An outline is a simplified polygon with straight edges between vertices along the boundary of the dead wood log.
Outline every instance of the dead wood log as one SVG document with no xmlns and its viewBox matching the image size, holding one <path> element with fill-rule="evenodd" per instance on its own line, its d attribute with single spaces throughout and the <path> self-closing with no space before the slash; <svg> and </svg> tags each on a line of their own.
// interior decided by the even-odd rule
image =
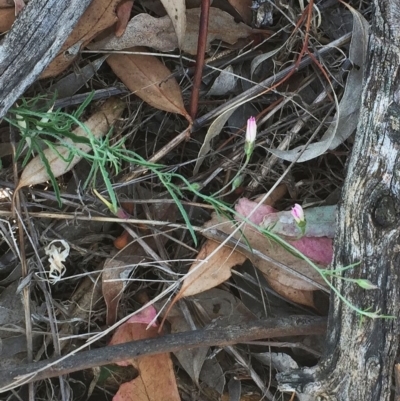
<svg viewBox="0 0 400 401">
<path fill-rule="evenodd" d="M 333 293 L 327 332 L 327 345 L 325 355 L 317 367 L 279 375 L 280 388 L 285 391 L 296 390 L 301 400 L 313 400 L 317 398 L 338 401 L 386 401 L 390 399 L 394 364 L 399 342 L 400 278 L 399 270 L 400 266 L 400 154 L 400 2 L 396 0 L 374 0 L 373 20 L 370 35 L 368 56 L 360 118 L 340 205 L 333 266 L 337 268 L 360 261 L 358 266 L 341 274 L 345 278 L 367 278 L 380 289 L 367 291 L 341 279 L 335 279 L 334 284 L 344 297 L 361 309 L 395 317 L 374 319 L 363 318 L 339 300 L 338 296 Z"/>
<path fill-rule="evenodd" d="M 80 18 L 92 0 L 70 0 L 66 1 L 52 0 L 31 0 L 19 16 L 0 47 L 0 118 L 2 118 L 10 107 L 39 76 L 57 54 Z"/>
</svg>

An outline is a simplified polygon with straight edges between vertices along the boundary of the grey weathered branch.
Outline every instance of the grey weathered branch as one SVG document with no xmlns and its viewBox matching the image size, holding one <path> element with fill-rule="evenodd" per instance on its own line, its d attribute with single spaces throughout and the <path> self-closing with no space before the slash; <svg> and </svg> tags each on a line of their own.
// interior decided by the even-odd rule
<svg viewBox="0 0 400 401">
<path fill-rule="evenodd" d="M 0 118 L 2 118 L 10 107 L 39 76 L 43 71 L 56 56 L 77 22 L 92 0 L 70 0 L 66 1 L 52 0 L 31 0 L 19 16 L 0 47 Z"/>
<path fill-rule="evenodd" d="M 325 400 L 346 401 L 386 401 L 390 399 L 394 364 L 399 343 L 400 279 L 399 269 L 400 265 L 400 154 L 400 2 L 396 0 L 375 0 L 361 110 L 355 143 L 349 163 L 339 211 L 338 231 L 336 236 L 333 266 L 337 268 L 359 262 L 358 266 L 343 273 L 344 277 L 368 279 L 380 289 L 367 291 L 343 280 L 335 279 L 334 284 L 345 298 L 361 309 L 394 317 L 374 319 L 362 318 L 345 304 L 333 293 L 327 333 L 327 345 L 325 356 L 317 367 L 280 375 L 278 379 L 283 390 L 295 390 L 314 399 L 318 396 Z"/>
<path fill-rule="evenodd" d="M 326 318 L 320 317 L 298 316 L 292 316 L 281 318 L 273 318 L 248 322 L 240 325 L 233 325 L 211 329 L 206 329 L 182 332 L 144 340 L 139 340 L 77 353 L 61 360 L 46 360 L 23 365 L 11 366 L 6 370 L 0 370 L 0 393 L 25 383 L 58 376 L 80 370 L 123 361 L 130 358 L 136 358 L 184 349 L 212 346 L 225 346 L 265 338 L 278 338 L 299 335 L 317 335 L 325 333 L 326 327 Z"/>
</svg>

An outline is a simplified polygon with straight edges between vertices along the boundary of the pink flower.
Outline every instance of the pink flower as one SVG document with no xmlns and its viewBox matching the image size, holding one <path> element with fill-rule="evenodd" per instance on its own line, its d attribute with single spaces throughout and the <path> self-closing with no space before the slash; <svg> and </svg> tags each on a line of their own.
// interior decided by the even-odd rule
<svg viewBox="0 0 400 401">
<path fill-rule="evenodd" d="M 254 146 L 257 132 L 257 128 L 256 121 L 255 117 L 250 117 L 247 121 L 247 125 L 245 143 L 245 152 L 248 157 L 250 157 L 254 149 Z"/>
<path fill-rule="evenodd" d="M 302 208 L 299 204 L 295 204 L 291 211 L 293 217 L 297 224 L 303 223 L 305 222 L 305 218 L 303 209 Z"/>
<path fill-rule="evenodd" d="M 257 128 L 255 117 L 250 117 L 247 121 L 246 140 L 246 142 L 253 143 L 254 143 L 256 138 Z"/>
</svg>

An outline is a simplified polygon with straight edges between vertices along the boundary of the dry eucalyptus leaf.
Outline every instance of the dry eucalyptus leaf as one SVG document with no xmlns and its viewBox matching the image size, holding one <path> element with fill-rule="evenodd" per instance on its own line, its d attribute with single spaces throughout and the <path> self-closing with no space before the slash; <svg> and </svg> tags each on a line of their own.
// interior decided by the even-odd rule
<svg viewBox="0 0 400 401">
<path fill-rule="evenodd" d="M 286 299 L 295 303 L 310 307 L 315 308 L 313 290 L 305 290 L 297 289 L 293 287 L 292 283 L 287 285 L 283 284 L 279 281 L 270 276 L 270 272 L 264 273 L 262 269 L 258 265 L 257 267 L 263 274 L 267 281 L 269 285 L 276 293 L 280 295 Z"/>
<path fill-rule="evenodd" d="M 165 8 L 169 17 L 172 22 L 177 38 L 179 48 L 181 48 L 184 41 L 185 34 L 186 28 L 186 7 L 185 0 L 161 0 L 161 2 Z"/>
<path fill-rule="evenodd" d="M 169 353 L 162 353 L 162 354 L 147 356 L 135 359 L 127 355 L 127 361 L 117 363 L 121 366 L 133 365 L 139 371 L 139 376 L 133 380 L 122 384 L 113 399 L 115 401 L 126 401 L 130 400 L 141 401 L 180 401 L 180 398 L 175 376 L 173 364 Z M 155 309 L 150 306 L 131 318 L 117 329 L 113 336 L 109 345 L 114 345 L 126 342 L 158 337 L 158 326 L 154 324 L 148 327 L 153 322 L 156 315 Z"/>
<path fill-rule="evenodd" d="M 125 105 L 121 100 L 115 98 L 111 98 L 104 103 L 98 112 L 94 114 L 84 123 L 88 130 L 92 133 L 94 137 L 99 138 L 103 136 L 109 131 L 110 127 L 121 115 L 124 109 Z M 44 155 L 47 159 L 54 176 L 59 177 L 72 169 L 82 158 L 76 155 L 70 162 L 67 161 L 70 150 L 66 147 L 62 145 L 56 145 L 55 149 L 48 148 L 43 151 Z M 44 165 L 39 156 L 37 156 L 29 162 L 22 173 L 17 190 L 25 186 L 38 184 L 48 181 L 50 178 Z M 80 143 L 73 143 L 72 139 L 67 138 L 63 142 L 78 148 L 81 152 L 88 152 L 92 149 L 88 144 Z M 80 126 L 73 131 L 75 135 L 85 137 L 88 135 Z"/>
<path fill-rule="evenodd" d="M 171 19 L 167 16 L 160 18 L 154 18 L 147 14 L 140 14 L 131 19 L 124 34 L 119 39 L 112 35 L 87 47 L 91 49 L 120 50 L 126 49 L 135 46 L 147 46 L 162 51 L 171 51 L 179 47 L 178 40 Z M 221 40 L 230 44 L 234 44 L 238 39 L 247 37 L 252 33 L 252 29 L 243 23 L 236 23 L 231 15 L 217 8 L 211 7 L 207 41 L 207 51 L 210 47 L 210 43 L 214 40 Z M 200 8 L 186 10 L 187 26 L 181 50 L 185 52 L 193 55 L 197 54 L 197 48 L 200 14 Z"/>
<path fill-rule="evenodd" d="M 210 347 L 201 347 L 199 348 L 183 348 L 174 352 L 176 357 L 184 369 L 195 383 L 199 386 L 199 377 Z M 171 333 L 186 332 L 191 330 L 192 328 L 185 318 L 183 313 L 179 307 L 173 307 L 167 317 L 167 318 L 171 326 Z"/>
<path fill-rule="evenodd" d="M 42 78 L 51 77 L 58 75 L 68 67 L 72 63 L 79 53 L 80 49 L 84 47 L 88 43 L 99 33 L 111 26 L 118 20 L 115 12 L 117 4 L 122 0 L 93 0 L 78 22 L 73 31 L 64 44 L 60 52 L 40 77 Z"/>
<path fill-rule="evenodd" d="M 124 2 L 119 4 L 116 11 L 117 16 L 118 20 L 115 29 L 115 37 L 119 37 L 123 35 L 125 31 L 130 18 L 131 12 L 134 2 L 133 0 L 128 0 Z"/>
<path fill-rule="evenodd" d="M 242 241 L 248 241 L 252 249 L 257 250 L 279 262 L 290 267 L 297 272 L 322 285 L 325 284 L 320 275 L 306 262 L 289 252 L 280 245 L 273 241 L 268 239 L 260 232 L 246 225 L 243 230 L 243 236 Z M 283 284 L 288 285 L 295 289 L 312 291 L 317 289 L 314 285 L 300 278 L 293 275 L 277 266 L 273 263 L 250 254 L 249 258 L 257 268 L 261 270 L 268 281 L 272 280 L 279 281 Z M 230 229 L 226 232 L 227 224 L 217 228 L 229 234 Z M 241 238 L 237 234 L 236 238 Z"/>
<path fill-rule="evenodd" d="M 268 149 L 271 153 L 285 160 L 293 162 L 293 161 L 302 162 L 315 158 L 319 156 L 329 149 L 334 149 L 338 146 L 352 134 L 357 126 L 361 100 L 362 86 L 367 48 L 369 27 L 368 23 L 362 15 L 356 10 L 348 5 L 346 5 L 353 14 L 353 28 L 349 54 L 349 58 L 355 67 L 351 69 L 347 79 L 344 94 L 338 106 L 335 118 L 319 142 L 308 145 L 303 152 L 304 145 L 298 147 L 291 150 L 286 151 L 275 149 Z M 299 158 L 298 154 L 303 151 Z"/>
<path fill-rule="evenodd" d="M 11 29 L 11 27 L 15 20 L 15 16 L 14 9 L 10 8 L 3 8 L 5 9 L 0 9 L 0 33 L 6 32 L 7 31 Z"/>
<path fill-rule="evenodd" d="M 231 255 L 232 253 L 240 255 L 243 261 L 247 258 L 261 271 L 272 288 L 281 295 L 295 302 L 307 305 L 312 306 L 312 296 L 311 292 L 317 289 L 315 285 L 275 265 L 275 264 L 255 255 L 254 252 L 257 251 L 285 265 L 314 282 L 324 286 L 323 280 L 320 276 L 310 265 L 292 254 L 276 243 L 268 239 L 262 234 L 252 227 L 245 225 L 241 232 L 243 236 L 249 244 L 252 250 L 244 253 L 242 249 L 238 251 L 229 248 L 231 252 L 227 251 L 222 251 L 226 254 Z M 192 292 L 203 290 L 203 283 L 197 281 L 203 281 L 203 275 L 211 274 L 206 263 L 199 270 L 195 272 L 197 280 L 191 279 L 189 275 L 186 282 L 185 279 L 186 288 L 183 287 L 178 295 L 181 297 Z M 206 223 L 205 227 L 215 228 L 227 234 L 233 234 L 234 228 L 231 221 L 223 218 L 219 218 L 214 215 L 212 219 Z M 225 277 L 229 278 L 231 265 L 229 268 L 224 269 Z M 236 233 L 233 237 L 240 239 L 241 233 Z M 206 285 L 213 284 L 208 278 Z M 207 236 L 206 231 L 203 235 Z M 218 266 L 212 266 L 218 269 Z"/>
<path fill-rule="evenodd" d="M 253 0 L 228 0 L 231 5 L 238 13 L 243 19 L 243 20 L 246 24 L 250 25 L 252 21 L 252 6 Z"/>
<path fill-rule="evenodd" d="M 58 99 L 62 98 L 71 97 L 83 86 L 89 81 L 91 80 L 98 70 L 103 64 L 107 57 L 107 55 L 99 58 L 95 60 L 89 62 L 86 66 L 82 68 L 78 71 L 74 71 L 59 80 L 53 85 L 51 87 L 47 94 L 53 93 L 52 94 L 56 93 Z"/>
<path fill-rule="evenodd" d="M 128 88 L 131 91 L 147 103 L 156 108 L 162 110 L 183 115 L 191 123 L 191 119 L 186 111 L 184 105 L 181 90 L 176 80 L 166 66 L 157 57 L 138 54 L 112 54 L 107 60 L 107 62 L 115 73 Z M 133 51 L 146 51 L 146 49 L 138 48 L 134 48 Z"/>
<path fill-rule="evenodd" d="M 220 244 L 208 239 L 201 249 L 197 257 L 198 261 L 194 262 L 190 269 L 186 279 L 185 279 L 179 292 L 174 300 L 174 302 L 182 298 L 200 293 L 215 287 L 229 279 L 231 275 L 231 270 L 234 266 L 243 264 L 246 259 L 246 257 L 228 247 L 223 247 L 219 250 L 204 263 L 202 261 L 204 260 L 216 250 Z"/>
</svg>

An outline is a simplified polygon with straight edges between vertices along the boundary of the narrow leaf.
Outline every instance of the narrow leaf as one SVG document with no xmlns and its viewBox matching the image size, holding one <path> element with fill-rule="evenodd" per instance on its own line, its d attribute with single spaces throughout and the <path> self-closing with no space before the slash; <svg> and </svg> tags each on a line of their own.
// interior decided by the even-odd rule
<svg viewBox="0 0 400 401">
<path fill-rule="evenodd" d="M 177 37 L 178 43 L 179 48 L 181 48 L 184 41 L 185 34 L 186 28 L 186 9 L 185 0 L 161 0 L 161 2 L 165 8 L 171 20 Z"/>
<path fill-rule="evenodd" d="M 348 76 L 344 93 L 342 98 L 338 106 L 335 118 L 319 142 L 308 145 L 304 151 L 304 145 L 295 148 L 291 150 L 285 151 L 274 149 L 268 149 L 271 153 L 285 160 L 293 162 L 293 161 L 302 162 L 318 157 L 329 149 L 334 149 L 338 146 L 352 134 L 357 126 L 361 102 L 362 84 L 365 66 L 365 59 L 367 50 L 369 25 L 363 16 L 353 8 L 347 5 L 353 16 L 353 30 L 349 53 L 349 58 L 352 62 L 354 66 L 351 70 Z M 304 152 L 298 157 L 299 153 Z"/>
<path fill-rule="evenodd" d="M 46 157 L 48 164 L 47 168 L 42 162 L 41 157 L 37 156 L 29 162 L 22 173 L 17 190 L 25 186 L 39 184 L 47 181 L 51 178 L 48 172 L 48 167 L 50 167 L 53 177 L 58 177 L 69 171 L 81 160 L 80 156 L 71 157 L 71 152 L 70 148 L 63 145 L 55 145 L 54 147 L 45 149 L 42 156 Z M 103 104 L 100 110 L 88 119 L 85 123 L 86 128 L 92 133 L 94 137 L 99 138 L 103 136 L 108 132 L 110 127 L 121 115 L 125 106 L 123 102 L 116 98 L 112 98 Z M 89 144 L 81 143 L 75 143 L 67 137 L 63 143 L 84 152 L 88 152 L 92 149 Z M 78 136 L 87 137 L 87 131 L 80 126 L 74 130 L 74 134 Z"/>
</svg>

